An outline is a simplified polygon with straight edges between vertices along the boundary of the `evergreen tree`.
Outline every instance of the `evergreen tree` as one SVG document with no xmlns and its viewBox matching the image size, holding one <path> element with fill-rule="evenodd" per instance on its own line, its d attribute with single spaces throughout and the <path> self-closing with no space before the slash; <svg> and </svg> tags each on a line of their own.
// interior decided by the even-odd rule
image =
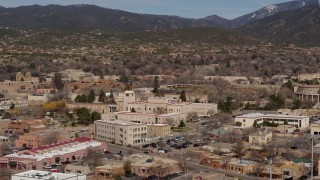
<svg viewBox="0 0 320 180">
<path fill-rule="evenodd" d="M 56 89 L 60 90 L 63 89 L 64 85 L 64 84 L 61 78 L 61 74 L 59 73 L 55 73 L 53 78 L 53 82 Z"/>
<path fill-rule="evenodd" d="M 185 125 L 184 121 L 181 120 L 179 126 L 180 127 L 185 127 Z"/>
<path fill-rule="evenodd" d="M 125 174 L 128 175 L 130 175 L 132 173 L 132 169 L 131 162 L 130 160 L 125 160 L 127 161 L 124 161 L 123 169 Z"/>
<path fill-rule="evenodd" d="M 88 104 L 89 103 L 93 103 L 95 100 L 95 95 L 94 90 L 91 89 L 87 99 Z"/>
<path fill-rule="evenodd" d="M 160 96 L 159 87 L 160 87 L 159 82 L 159 77 L 157 76 L 155 76 L 154 81 L 154 85 L 153 83 L 154 87 L 153 92 L 155 95 L 156 96 Z"/>
<path fill-rule="evenodd" d="M 105 92 L 101 89 L 98 100 L 100 102 L 104 102 L 106 97 Z"/>
<path fill-rule="evenodd" d="M 194 102 L 195 103 L 200 103 L 200 102 L 199 98 L 196 98 Z"/>
<path fill-rule="evenodd" d="M 114 98 L 113 90 L 111 89 L 109 98 L 112 98 L 110 99 Z"/>
<path fill-rule="evenodd" d="M 82 97 L 82 95 L 77 95 L 74 101 L 80 103 L 78 102 L 83 102 Z"/>
<path fill-rule="evenodd" d="M 11 103 L 10 110 L 13 110 L 15 108 L 15 104 L 13 103 Z"/>
<path fill-rule="evenodd" d="M 86 108 L 81 108 L 77 110 L 78 122 L 79 123 L 86 125 L 89 124 L 89 123 L 91 119 L 90 111 Z"/>
<path fill-rule="evenodd" d="M 92 123 L 93 122 L 96 120 L 100 120 L 101 118 L 101 114 L 95 111 L 94 110 L 91 114 L 91 118 L 90 118 Z"/>
<path fill-rule="evenodd" d="M 180 98 L 182 102 L 186 102 L 187 101 L 185 92 L 183 89 L 180 94 L 180 97 L 178 98 Z"/>
<path fill-rule="evenodd" d="M 85 102 L 83 103 L 87 102 L 87 96 L 84 94 L 82 94 L 81 98 L 81 102 Z"/>
</svg>

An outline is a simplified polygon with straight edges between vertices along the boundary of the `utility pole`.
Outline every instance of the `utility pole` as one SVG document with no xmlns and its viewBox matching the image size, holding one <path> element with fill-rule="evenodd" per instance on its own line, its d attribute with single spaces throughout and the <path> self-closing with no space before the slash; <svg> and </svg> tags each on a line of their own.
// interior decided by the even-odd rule
<svg viewBox="0 0 320 180">
<path fill-rule="evenodd" d="M 271 156 L 269 160 L 270 172 L 270 180 L 272 180 L 272 158 Z"/>
<path fill-rule="evenodd" d="M 313 168 L 314 164 L 314 149 L 313 148 L 314 144 L 314 140 L 315 139 L 311 138 L 312 143 L 311 150 L 312 152 L 311 157 L 312 155 L 311 160 L 311 180 L 313 179 L 313 170 L 314 166 Z"/>
</svg>

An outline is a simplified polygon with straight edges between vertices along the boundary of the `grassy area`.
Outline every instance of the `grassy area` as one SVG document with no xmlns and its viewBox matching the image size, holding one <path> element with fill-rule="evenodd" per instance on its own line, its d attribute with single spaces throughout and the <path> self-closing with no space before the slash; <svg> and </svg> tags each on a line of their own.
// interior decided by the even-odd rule
<svg viewBox="0 0 320 180">
<path fill-rule="evenodd" d="M 186 127 L 173 127 L 171 128 L 172 132 L 187 132 L 192 130 L 192 128 Z"/>
</svg>

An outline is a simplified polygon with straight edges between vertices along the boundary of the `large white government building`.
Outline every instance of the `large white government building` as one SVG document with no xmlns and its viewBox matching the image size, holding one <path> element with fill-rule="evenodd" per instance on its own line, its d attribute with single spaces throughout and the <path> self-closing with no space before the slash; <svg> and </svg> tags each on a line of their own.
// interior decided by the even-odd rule
<svg viewBox="0 0 320 180">
<path fill-rule="evenodd" d="M 264 120 L 265 121 L 273 122 L 277 124 L 284 124 L 286 121 L 289 125 L 293 125 L 297 128 L 305 128 L 309 127 L 309 117 L 305 116 L 288 115 L 274 114 L 250 113 L 252 114 L 246 114 L 238 116 L 235 117 L 235 123 L 239 122 L 241 123 L 241 127 L 246 128 L 251 127 L 253 126 L 255 121 L 258 123 L 256 124 L 262 124 Z"/>
</svg>

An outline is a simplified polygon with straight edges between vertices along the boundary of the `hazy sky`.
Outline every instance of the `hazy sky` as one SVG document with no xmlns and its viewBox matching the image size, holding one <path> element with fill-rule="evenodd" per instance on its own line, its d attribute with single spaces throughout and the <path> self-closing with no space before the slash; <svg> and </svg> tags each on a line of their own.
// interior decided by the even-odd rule
<svg viewBox="0 0 320 180">
<path fill-rule="evenodd" d="M 289 1 L 291 0 L 0 0 L 0 6 L 9 7 L 15 7 L 20 6 L 37 4 L 41 5 L 56 4 L 64 5 L 79 4 L 92 4 L 108 8 L 114 9 L 118 9 L 133 12 L 140 13 L 155 14 L 172 15 L 176 15 L 184 17 L 194 18 L 198 18 L 216 14 L 217 15 L 230 19 L 249 13 L 269 4 L 274 4 Z"/>
</svg>

